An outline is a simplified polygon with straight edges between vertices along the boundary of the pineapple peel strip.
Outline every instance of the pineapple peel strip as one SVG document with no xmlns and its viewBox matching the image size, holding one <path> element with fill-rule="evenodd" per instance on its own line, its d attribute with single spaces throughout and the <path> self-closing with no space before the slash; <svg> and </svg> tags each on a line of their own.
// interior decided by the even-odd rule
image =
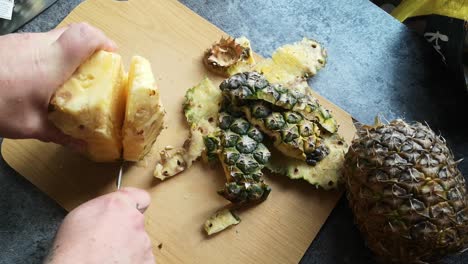
<svg viewBox="0 0 468 264">
<path fill-rule="evenodd" d="M 187 90 L 185 97 L 185 101 L 183 106 L 186 119 L 190 126 L 190 136 L 184 143 L 182 147 L 169 150 L 165 149 L 160 152 L 160 160 L 155 169 L 154 174 L 155 177 L 163 180 L 176 175 L 190 168 L 197 159 L 201 156 L 205 149 L 204 141 L 204 137 L 213 132 L 217 129 L 216 121 L 218 117 L 219 108 L 222 98 L 221 91 L 213 85 L 213 83 L 208 78 L 204 78 L 199 84 Z"/>
</svg>

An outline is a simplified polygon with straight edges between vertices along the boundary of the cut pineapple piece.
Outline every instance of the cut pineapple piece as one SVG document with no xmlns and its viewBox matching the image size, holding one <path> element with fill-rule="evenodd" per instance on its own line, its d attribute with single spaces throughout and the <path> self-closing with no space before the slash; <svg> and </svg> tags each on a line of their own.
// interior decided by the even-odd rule
<svg viewBox="0 0 468 264">
<path fill-rule="evenodd" d="M 240 218 L 228 209 L 224 209 L 219 211 L 218 211 L 205 222 L 204 227 L 205 230 L 208 236 L 222 231 L 226 229 L 231 226 L 236 225 L 240 223 Z"/>
<path fill-rule="evenodd" d="M 163 127 L 165 112 L 160 100 L 160 94 L 154 79 L 150 62 L 144 58 L 139 56 L 133 56 L 128 74 L 127 99 L 124 123 L 123 128 L 123 159 L 130 161 L 137 161 L 143 158 L 151 149 Z"/>
<path fill-rule="evenodd" d="M 125 103 L 125 76 L 120 55 L 103 51 L 98 51 L 80 66 L 70 79 L 55 93 L 50 103 L 49 119 L 64 133 L 87 143 L 86 155 L 92 160 L 99 162 L 107 162 L 114 161 L 120 158 L 122 149 L 122 138 L 121 133 Z"/>
<path fill-rule="evenodd" d="M 222 99 L 221 90 L 214 86 L 212 82 L 206 77 L 201 83 L 188 90 L 185 96 L 184 109 L 186 119 L 190 127 L 190 135 L 182 147 L 170 150 L 164 150 L 160 153 L 161 159 L 154 172 L 154 176 L 162 180 L 176 175 L 192 166 L 193 162 L 199 158 L 205 150 L 204 140 L 204 136 L 214 132 L 217 128 L 218 113 Z"/>
<path fill-rule="evenodd" d="M 335 188 L 343 181 L 342 176 L 342 170 L 344 159 L 344 155 L 346 154 L 348 147 L 344 140 L 336 134 L 331 135 L 327 135 L 323 137 L 323 144 L 329 148 L 330 152 L 324 159 L 319 162 L 315 166 L 311 166 L 304 162 L 293 158 L 287 157 L 278 152 L 272 152 L 272 157 L 269 163 L 267 163 L 266 168 L 272 172 L 275 173 L 286 176 L 292 179 L 303 179 L 311 184 L 324 189 L 327 190 Z"/>
</svg>

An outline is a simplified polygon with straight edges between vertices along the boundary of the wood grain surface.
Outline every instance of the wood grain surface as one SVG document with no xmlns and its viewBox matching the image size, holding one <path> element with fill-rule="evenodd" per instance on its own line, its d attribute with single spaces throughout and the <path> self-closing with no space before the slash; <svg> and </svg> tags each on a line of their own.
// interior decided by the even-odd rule
<svg viewBox="0 0 468 264">
<path fill-rule="evenodd" d="M 329 192 L 318 190 L 304 181 L 295 181 L 276 175 L 267 175 L 266 180 L 273 190 L 266 202 L 239 213 L 243 221 L 238 225 L 212 237 L 205 236 L 202 227 L 205 220 L 218 209 L 228 203 L 215 192 L 224 184 L 224 176 L 221 168 L 213 168 L 198 162 L 186 172 L 163 182 L 153 178 L 152 172 L 159 155 L 152 155 L 138 164 L 127 164 L 124 175 L 123 185 L 143 188 L 149 191 L 152 197 L 152 204 L 145 214 L 146 228 L 152 238 L 154 252 L 159 263 L 298 263 L 342 194 L 338 191 Z M 181 146 L 188 135 L 188 130 L 182 111 L 183 97 L 187 89 L 195 85 L 207 74 L 217 85 L 222 80 L 205 71 L 200 60 L 204 50 L 221 37 L 226 34 L 175 0 L 161 0 L 157 1 L 133 0 L 122 2 L 107 0 L 88 0 L 75 9 L 59 26 L 63 26 L 71 23 L 85 21 L 101 29 L 119 45 L 119 51 L 127 66 L 132 55 L 142 55 L 151 61 L 167 112 L 167 127 L 158 139 L 153 153 L 168 145 Z M 3 140 L 2 155 L 9 165 L 68 210 L 99 195 L 114 191 L 119 164 L 101 164 L 93 163 L 62 147 L 33 140 Z M 356 132 L 349 114 L 317 95 L 321 102 L 332 111 L 340 125 L 340 132 L 349 143 Z"/>
</svg>

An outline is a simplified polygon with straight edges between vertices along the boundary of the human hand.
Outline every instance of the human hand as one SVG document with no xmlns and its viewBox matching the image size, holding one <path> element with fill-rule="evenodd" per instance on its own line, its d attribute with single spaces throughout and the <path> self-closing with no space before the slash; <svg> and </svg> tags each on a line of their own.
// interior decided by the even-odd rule
<svg viewBox="0 0 468 264">
<path fill-rule="evenodd" d="M 96 263 L 103 264 L 111 263 L 128 264 L 132 263 L 145 264 L 154 264 L 155 260 L 152 251 L 151 241 L 144 228 L 144 215 L 139 211 L 143 211 L 150 205 L 150 196 L 145 191 L 134 188 L 124 188 L 116 192 L 99 197 L 84 204 L 69 213 L 59 229 L 54 244 L 45 264 L 72 264 L 85 263 L 92 264 Z"/>
<path fill-rule="evenodd" d="M 83 149 L 83 143 L 65 135 L 50 122 L 47 117 L 49 101 L 54 93 L 73 73 L 82 63 L 96 51 L 101 49 L 111 51 L 116 49 L 115 43 L 104 35 L 101 31 L 85 23 L 79 23 L 45 33 L 29 33 L 0 36 L 0 130 L 0 137 L 15 138 L 33 138 L 48 142 L 50 141 L 77 149 Z"/>
</svg>

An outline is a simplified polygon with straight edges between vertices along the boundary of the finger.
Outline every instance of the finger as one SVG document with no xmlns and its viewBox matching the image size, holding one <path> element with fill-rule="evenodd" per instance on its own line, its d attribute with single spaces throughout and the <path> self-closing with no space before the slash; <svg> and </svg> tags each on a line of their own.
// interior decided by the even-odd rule
<svg viewBox="0 0 468 264">
<path fill-rule="evenodd" d="M 129 198 L 130 206 L 133 206 L 142 213 L 144 213 L 150 204 L 151 200 L 151 198 L 149 194 L 144 190 L 136 188 L 130 187 L 125 187 L 117 191 L 125 195 Z"/>
<path fill-rule="evenodd" d="M 56 127 L 50 122 L 46 122 L 43 126 L 41 130 L 41 135 L 38 139 L 45 142 L 52 142 L 64 146 L 68 147 L 73 150 L 77 152 L 83 153 L 86 149 L 86 142 L 82 141 L 83 140 L 76 139 L 64 133 Z"/>
<path fill-rule="evenodd" d="M 55 43 L 57 44 L 62 52 L 63 59 L 68 63 L 65 64 L 71 68 L 66 70 L 71 73 L 75 71 L 77 67 L 98 50 L 103 50 L 112 51 L 116 49 L 116 44 L 111 40 L 101 31 L 85 23 L 80 23 L 76 24 L 71 24 L 66 31 L 62 33 Z"/>
</svg>

